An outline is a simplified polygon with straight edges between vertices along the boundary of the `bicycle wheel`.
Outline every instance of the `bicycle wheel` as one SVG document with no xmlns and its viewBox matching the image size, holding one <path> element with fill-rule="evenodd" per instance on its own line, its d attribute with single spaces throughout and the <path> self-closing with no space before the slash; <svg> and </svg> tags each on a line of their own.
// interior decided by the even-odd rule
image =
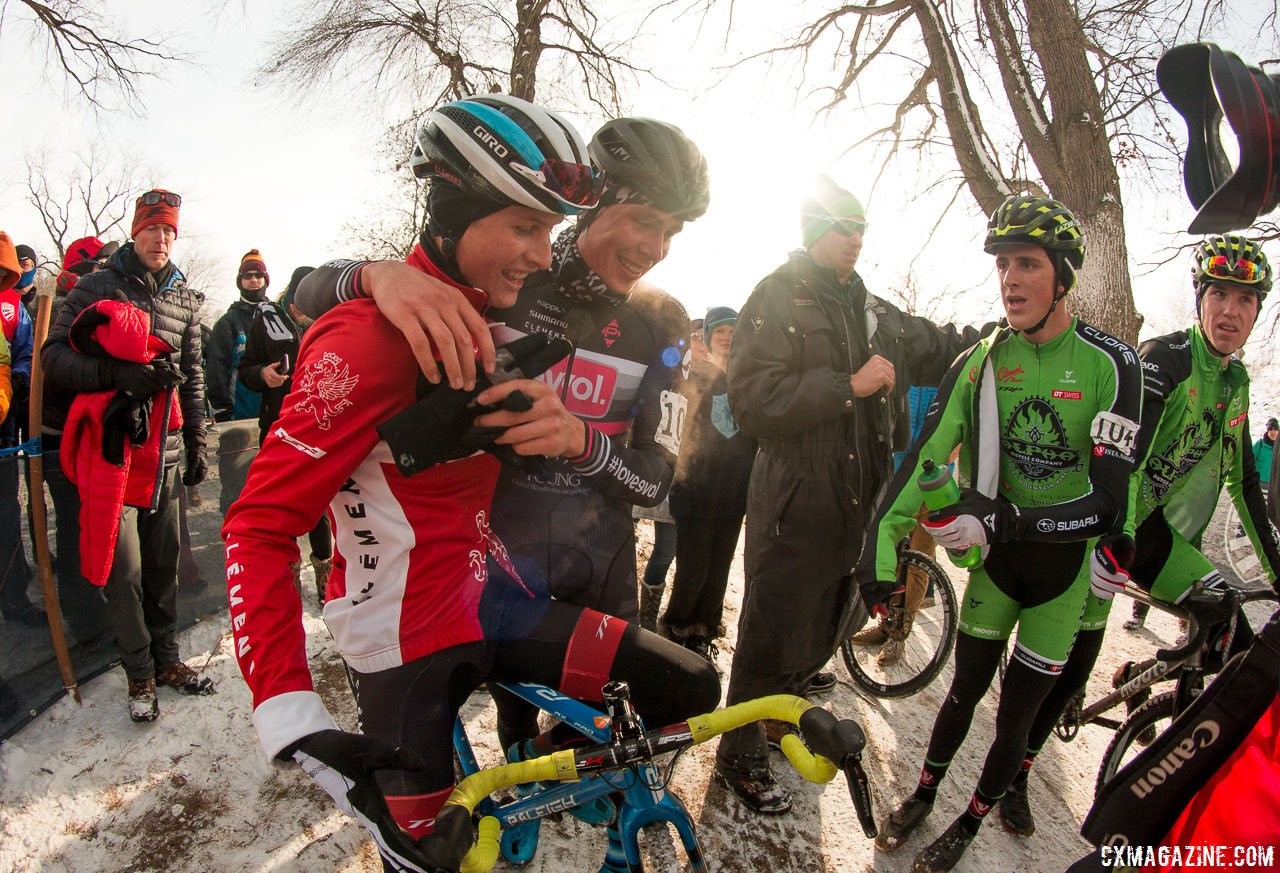
<svg viewBox="0 0 1280 873">
<path fill-rule="evenodd" d="M 1168 728 L 1175 716 L 1176 691 L 1167 691 L 1151 698 L 1128 717 L 1117 731 L 1103 756 L 1095 787 L 1095 797 L 1104 784 L 1141 752 L 1161 733 Z"/>
<path fill-rule="evenodd" d="M 915 617 L 900 658 L 893 664 L 881 664 L 879 660 L 880 645 L 856 646 L 849 640 L 843 641 L 840 647 L 842 658 L 854 682 L 868 693 L 878 697 L 894 698 L 912 695 L 931 683 L 945 664 L 955 640 L 957 629 L 958 611 L 952 582 L 944 570 L 932 558 L 913 550 L 903 550 L 899 556 L 899 562 L 922 570 L 928 578 L 933 593 L 925 599 Z"/>
</svg>

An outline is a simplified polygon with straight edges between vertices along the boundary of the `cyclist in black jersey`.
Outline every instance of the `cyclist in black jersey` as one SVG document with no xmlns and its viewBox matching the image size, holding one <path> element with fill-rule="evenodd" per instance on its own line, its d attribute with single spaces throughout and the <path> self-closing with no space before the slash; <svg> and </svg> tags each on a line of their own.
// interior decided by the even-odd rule
<svg viewBox="0 0 1280 873">
<path fill-rule="evenodd" d="M 1017 641 L 1002 685 L 993 740 L 968 808 L 917 857 L 913 870 L 923 873 L 953 869 L 1014 777 L 1037 706 L 1051 690 L 1070 650 L 1089 588 L 1089 540 L 1111 530 L 1123 519 L 1141 396 L 1141 373 L 1135 352 L 1124 343 L 1074 318 L 1064 301 L 1084 260 L 1085 240 L 1073 215 L 1056 200 L 1015 194 L 991 214 L 984 249 L 994 256 L 1008 323 L 959 358 L 945 377 L 920 437 L 879 503 L 856 573 L 869 610 L 879 612 L 898 589 L 894 544 L 913 527 L 923 497 L 918 481 L 924 462 L 945 463 L 959 444 L 961 476 L 969 483 L 957 504 L 930 513 L 924 524 L 939 544 L 951 549 L 979 548 L 983 563 L 971 571 L 961 611 L 953 681 L 935 721 L 916 790 L 882 823 L 876 846 L 886 852 L 898 849 L 931 812 L 941 782 L 969 730 L 977 704 L 988 689 L 1013 628 L 1018 627 Z"/>
<path fill-rule="evenodd" d="M 1249 375 L 1236 354 L 1247 341 L 1272 282 L 1272 268 L 1257 242 L 1231 233 L 1202 240 L 1193 253 L 1192 273 L 1197 316 L 1191 328 L 1140 344 L 1144 385 L 1141 424 L 1137 445 L 1138 465 L 1130 478 L 1128 514 L 1123 532 L 1106 542 L 1115 552 L 1135 553 L 1128 574 L 1099 565 L 1072 653 L 1056 686 L 1043 703 L 1031 731 L 1022 767 L 999 807 L 1006 828 L 1025 837 L 1036 829 L 1027 796 L 1028 776 L 1034 760 L 1074 696 L 1082 694 L 1101 649 L 1114 593 L 1127 575 L 1161 601 L 1180 602 L 1197 582 L 1210 588 L 1224 584 L 1221 575 L 1199 549 L 1199 539 L 1217 506 L 1222 487 L 1227 487 L 1267 579 L 1274 585 L 1280 572 L 1280 545 L 1266 513 L 1264 496 L 1248 435 Z M 1246 649 L 1253 636 L 1242 615 L 1232 651 Z M 1132 678 L 1125 664 L 1115 678 L 1119 683 Z"/>
</svg>

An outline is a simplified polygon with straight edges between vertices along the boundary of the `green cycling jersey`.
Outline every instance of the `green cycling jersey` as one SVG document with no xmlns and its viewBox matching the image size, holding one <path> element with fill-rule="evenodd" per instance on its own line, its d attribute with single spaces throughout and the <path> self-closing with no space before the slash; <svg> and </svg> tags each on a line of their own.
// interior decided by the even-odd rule
<svg viewBox="0 0 1280 873">
<path fill-rule="evenodd" d="M 858 569 L 859 583 L 895 578 L 895 543 L 910 530 L 923 498 L 916 482 L 924 459 L 945 462 L 957 445 L 964 445 L 960 455 L 961 479 L 987 496 L 999 495 L 1020 509 L 1012 539 L 1054 542 L 1082 541 L 1108 531 L 1123 515 L 1127 482 L 1134 460 L 1141 396 L 1141 376 L 1136 354 L 1130 346 L 1075 318 L 1067 330 L 1045 343 L 1036 344 L 1004 326 L 962 355 L 948 373 L 928 417 L 920 440 L 900 469 L 880 505 Z"/>
</svg>

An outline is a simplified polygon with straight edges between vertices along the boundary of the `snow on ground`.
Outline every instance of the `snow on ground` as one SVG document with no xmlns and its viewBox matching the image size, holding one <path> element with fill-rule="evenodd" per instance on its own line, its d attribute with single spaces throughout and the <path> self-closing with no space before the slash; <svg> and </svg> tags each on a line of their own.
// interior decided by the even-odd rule
<svg viewBox="0 0 1280 873">
<path fill-rule="evenodd" d="M 246 871 L 280 873 L 325 870 L 374 873 L 381 869 L 370 840 L 297 770 L 274 768 L 265 761 L 250 721 L 250 698 L 236 668 L 223 618 L 215 617 L 186 632 L 181 643 L 188 661 L 214 679 L 217 695 L 183 699 L 170 689 L 160 689 L 161 720 L 151 725 L 133 725 L 126 716 L 124 675 L 118 668 L 82 687 L 83 706 L 66 698 L 0 748 L 0 870 L 84 873 L 91 871 Z M 934 815 L 896 855 L 879 855 L 858 828 L 843 782 L 813 787 L 789 771 L 782 776 L 797 795 L 789 815 L 764 819 L 747 812 L 711 773 L 714 742 L 690 751 L 678 763 L 673 785 L 694 816 L 712 869 L 723 871 L 908 871 L 914 855 L 947 826 L 968 800 L 993 731 L 994 695 L 988 695 L 944 786 Z M 1039 828 L 1029 840 L 1004 833 L 994 812 L 958 871 L 1061 870 L 1088 849 L 1077 830 L 1089 807 L 1098 765 L 1111 733 L 1087 727 L 1071 745 L 1051 740 L 1032 775 L 1032 798 Z M 826 701 L 840 715 L 858 718 L 870 739 L 865 759 L 880 819 L 913 789 L 934 715 L 950 679 L 950 670 L 916 697 L 885 701 L 865 698 L 854 690 L 840 664 L 841 683 Z M 528 871 L 596 871 L 603 855 L 604 833 L 567 819 L 544 823 L 539 854 Z M 352 726 L 354 709 L 337 657 L 310 602 L 305 622 L 316 684 L 341 725 Z M 1177 633 L 1171 619 L 1153 614 L 1149 630 L 1133 634 L 1120 629 L 1129 604 L 1114 609 L 1109 641 L 1096 675 L 1107 678 L 1121 660 L 1148 656 L 1154 643 L 1169 643 Z M 476 694 L 466 710 L 470 733 L 484 764 L 497 762 L 493 710 L 484 694 Z M 647 841 L 652 870 L 684 870 L 671 843 L 659 834 Z M 741 555 L 732 576 L 726 622 L 733 629 L 742 592 Z M 727 674 L 733 646 L 732 629 L 716 663 Z"/>
</svg>

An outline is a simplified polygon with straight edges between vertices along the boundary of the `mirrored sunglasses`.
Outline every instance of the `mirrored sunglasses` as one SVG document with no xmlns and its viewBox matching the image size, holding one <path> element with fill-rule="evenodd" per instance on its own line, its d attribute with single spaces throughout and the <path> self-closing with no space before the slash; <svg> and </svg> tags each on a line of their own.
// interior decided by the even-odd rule
<svg viewBox="0 0 1280 873">
<path fill-rule="evenodd" d="M 553 159 L 546 159 L 540 168 L 546 179 L 549 188 L 568 203 L 585 208 L 591 208 L 597 204 L 603 187 L 603 176 L 590 165 L 566 162 Z"/>
<path fill-rule="evenodd" d="M 1233 263 L 1224 255 L 1215 255 L 1202 259 L 1201 268 L 1204 274 L 1213 278 L 1233 281 L 1248 284 L 1260 282 L 1264 274 L 1261 266 L 1255 262 L 1244 259 L 1237 260 Z"/>
<path fill-rule="evenodd" d="M 182 199 L 180 195 L 172 192 L 148 191 L 142 195 L 141 202 L 145 205 L 152 206 L 163 202 L 167 205 L 176 208 L 181 206 Z"/>
</svg>

